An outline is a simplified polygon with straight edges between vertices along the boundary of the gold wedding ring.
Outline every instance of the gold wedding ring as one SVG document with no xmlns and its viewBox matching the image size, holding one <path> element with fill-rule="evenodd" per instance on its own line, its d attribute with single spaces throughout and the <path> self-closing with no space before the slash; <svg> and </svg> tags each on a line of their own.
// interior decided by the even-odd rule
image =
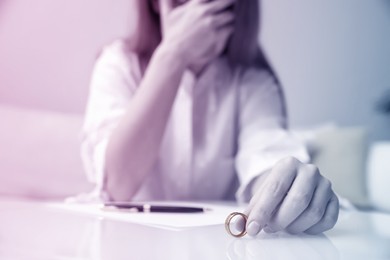
<svg viewBox="0 0 390 260">
<path fill-rule="evenodd" d="M 225 221 L 225 228 L 227 232 L 227 233 L 234 237 L 238 237 L 237 238 L 245 236 L 247 234 L 246 229 L 247 216 L 245 214 L 238 212 L 234 212 L 230 214 L 229 214 Z M 233 218 L 237 216 L 241 216 L 244 220 L 244 227 L 242 231 L 240 233 L 236 234 L 231 231 L 230 225 Z"/>
</svg>

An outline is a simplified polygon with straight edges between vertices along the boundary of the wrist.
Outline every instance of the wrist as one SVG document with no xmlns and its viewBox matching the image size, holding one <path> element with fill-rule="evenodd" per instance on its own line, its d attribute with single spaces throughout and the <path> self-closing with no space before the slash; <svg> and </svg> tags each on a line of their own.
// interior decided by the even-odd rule
<svg viewBox="0 0 390 260">
<path fill-rule="evenodd" d="M 174 44 L 170 42 L 164 42 L 163 40 L 157 49 L 157 54 L 160 58 L 164 59 L 168 59 L 171 62 L 186 69 L 189 65 L 188 61 L 185 58 L 185 56 L 179 47 Z"/>
</svg>

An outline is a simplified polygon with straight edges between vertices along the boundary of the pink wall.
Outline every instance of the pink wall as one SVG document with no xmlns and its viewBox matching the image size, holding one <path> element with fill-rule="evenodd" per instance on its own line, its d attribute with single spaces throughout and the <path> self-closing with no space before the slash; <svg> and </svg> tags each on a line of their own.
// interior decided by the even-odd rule
<svg viewBox="0 0 390 260">
<path fill-rule="evenodd" d="M 126 31 L 127 0 L 35 0 L 16 0 L 8 1 L 0 0 L 0 43 L 0 103 L 5 103 L 33 108 L 54 110 L 62 112 L 78 113 L 83 112 L 87 95 L 90 74 L 94 60 L 102 45 L 117 37 L 124 35 Z"/>
<path fill-rule="evenodd" d="M 314 125 L 332 121 L 340 125 L 354 126 L 358 125 L 367 127 L 372 133 L 373 139 L 390 139 L 390 120 L 374 111 L 375 103 L 390 85 L 390 75 L 388 71 L 390 64 L 390 35 L 388 31 L 390 24 L 390 6 L 388 1 L 344 0 L 315 1 L 301 0 L 291 2 L 282 0 L 263 1 L 263 23 L 262 42 L 283 83 L 286 91 L 290 113 L 290 121 L 293 126 Z M 114 38 L 125 34 L 127 25 L 128 4 L 131 0 L 0 0 L 0 104 L 5 103 L 64 112 L 81 113 L 84 109 L 90 74 L 94 60 L 101 46 Z M 330 98 L 333 102 L 332 107 L 327 103 Z M 318 109 L 306 109 L 313 106 Z"/>
</svg>

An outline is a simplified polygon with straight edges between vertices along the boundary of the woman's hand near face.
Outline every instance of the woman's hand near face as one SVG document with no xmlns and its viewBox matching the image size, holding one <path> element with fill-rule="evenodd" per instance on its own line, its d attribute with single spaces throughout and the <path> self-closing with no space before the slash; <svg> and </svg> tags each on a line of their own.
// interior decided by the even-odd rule
<svg viewBox="0 0 390 260">
<path fill-rule="evenodd" d="M 234 15 L 231 7 L 237 0 L 217 0 L 213 1 L 201 0 L 191 0 L 175 8 L 172 0 L 160 0 L 160 8 L 163 20 L 163 39 L 162 44 L 172 49 L 187 66 L 201 66 L 205 65 L 220 55 L 224 49 L 229 38 L 233 31 L 233 27 Z"/>
<path fill-rule="evenodd" d="M 331 187 L 330 181 L 323 177 L 316 166 L 302 163 L 294 158 L 288 158 L 278 162 L 272 170 L 267 175 L 260 179 L 260 183 L 256 183 L 256 190 L 246 211 L 248 217 L 247 226 L 247 230 L 248 234 L 253 236 L 259 233 L 262 229 L 266 232 L 275 232 L 284 230 L 290 233 L 299 233 L 304 232 L 310 234 L 316 234 L 327 230 L 333 227 L 337 221 L 339 210 L 339 203 L 337 197 Z"/>
<path fill-rule="evenodd" d="M 227 10 L 235 0 L 216 0 L 211 2 L 203 0 L 192 0 L 178 7 L 173 8 L 172 0 L 159 0 L 162 20 L 164 27 L 164 34 L 163 41 L 154 52 L 148 64 L 141 82 L 131 100 L 124 115 L 110 137 L 105 156 L 106 190 L 111 200 L 118 201 L 124 201 L 131 200 L 151 173 L 154 166 L 159 156 L 161 144 L 174 101 L 184 72 L 188 68 L 199 67 L 205 65 L 220 54 L 224 48 L 227 40 L 233 31 L 233 13 Z"/>
</svg>

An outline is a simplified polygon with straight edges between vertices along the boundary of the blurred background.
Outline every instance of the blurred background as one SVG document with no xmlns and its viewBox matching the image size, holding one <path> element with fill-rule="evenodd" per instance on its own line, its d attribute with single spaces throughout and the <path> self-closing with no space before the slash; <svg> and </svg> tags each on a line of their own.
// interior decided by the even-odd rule
<svg viewBox="0 0 390 260">
<path fill-rule="evenodd" d="M 263 0 L 261 9 L 262 21 L 260 40 L 286 91 L 291 129 L 309 145 L 314 162 L 318 164 L 325 175 L 332 179 L 338 192 L 357 204 L 389 210 L 384 183 L 390 180 L 390 114 L 386 108 L 389 102 L 390 76 L 390 2 L 386 0 L 333 0 L 321 1 L 299 0 L 295 1 Z M 33 0 L 0 0 L 0 195 L 5 196 L 18 196 L 41 199 L 61 199 L 70 195 L 91 189 L 84 176 L 79 154 L 79 133 L 88 92 L 89 80 L 94 62 L 101 48 L 116 38 L 125 36 L 128 26 L 129 0 Z"/>
</svg>

